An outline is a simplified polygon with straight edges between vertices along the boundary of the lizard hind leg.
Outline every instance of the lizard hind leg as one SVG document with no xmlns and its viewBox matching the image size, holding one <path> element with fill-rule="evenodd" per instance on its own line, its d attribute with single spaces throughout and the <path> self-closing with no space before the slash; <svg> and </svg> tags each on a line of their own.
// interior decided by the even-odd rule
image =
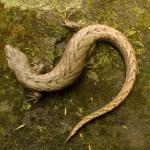
<svg viewBox="0 0 150 150">
<path fill-rule="evenodd" d="M 84 23 L 71 21 L 70 17 L 71 17 L 73 13 L 69 13 L 68 16 L 66 12 L 65 15 L 65 16 L 63 25 L 67 27 L 76 31 L 78 31 L 79 30 L 85 26 Z M 76 13 L 75 11 L 74 13 Z"/>
</svg>

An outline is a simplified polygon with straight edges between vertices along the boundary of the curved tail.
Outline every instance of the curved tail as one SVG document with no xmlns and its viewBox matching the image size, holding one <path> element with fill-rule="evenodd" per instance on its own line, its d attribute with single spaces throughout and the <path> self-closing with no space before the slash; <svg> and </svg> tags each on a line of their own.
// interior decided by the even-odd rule
<svg viewBox="0 0 150 150">
<path fill-rule="evenodd" d="M 72 130 L 69 135 L 67 139 L 66 140 L 67 143 L 73 135 L 74 137 L 74 135 L 79 129 L 92 120 L 105 114 L 113 110 L 122 103 L 129 94 L 133 87 L 136 79 L 137 69 L 137 65 L 136 58 L 134 52 L 134 51 L 131 45 L 128 41 L 126 37 L 125 37 L 121 34 L 119 34 L 120 37 L 118 37 L 119 40 L 119 38 L 123 39 L 122 42 L 122 46 L 117 45 L 117 47 L 123 49 L 122 54 L 124 58 L 126 66 L 126 78 L 123 86 L 121 90 L 115 98 L 109 103 L 100 109 L 86 116 L 78 123 L 76 125 Z"/>
</svg>

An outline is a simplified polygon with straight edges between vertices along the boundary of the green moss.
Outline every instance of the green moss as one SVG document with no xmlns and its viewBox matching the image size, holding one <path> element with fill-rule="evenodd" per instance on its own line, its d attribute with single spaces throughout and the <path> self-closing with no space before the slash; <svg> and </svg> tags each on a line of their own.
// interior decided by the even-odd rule
<svg viewBox="0 0 150 150">
<path fill-rule="evenodd" d="M 127 1 L 117 0 L 96 1 L 88 0 L 66 0 L 62 1 L 58 0 L 29 0 L 25 2 L 24 0 L 1 0 L 0 7 L 0 71 L 1 75 L 0 82 L 0 139 L 1 149 L 55 149 L 53 150 L 62 149 L 68 150 L 71 149 L 88 149 L 89 144 L 94 150 L 105 149 L 147 149 L 150 147 L 149 142 L 149 117 L 150 111 L 149 107 L 150 71 L 149 72 L 150 65 L 149 61 L 150 55 L 149 50 L 150 28 L 150 0 L 144 0 L 139 1 L 135 0 L 125 0 Z M 87 68 L 78 81 L 72 86 L 60 92 L 46 94 L 43 100 L 37 104 L 33 105 L 26 102 L 27 96 L 27 92 L 17 80 L 8 67 L 4 51 L 4 46 L 9 43 L 13 45 L 25 53 L 32 62 L 44 63 L 47 69 L 55 64 L 62 55 L 66 45 L 71 37 L 71 32 L 62 26 L 65 13 L 72 10 L 79 11 L 70 17 L 71 19 L 84 22 L 87 24 L 92 24 L 96 23 L 105 24 L 114 27 L 124 33 L 132 44 L 137 56 L 139 72 L 137 80 L 134 89 L 123 105 L 105 117 L 99 119 L 82 129 L 83 139 L 76 135 L 69 144 L 63 145 L 70 129 L 85 115 L 96 110 L 109 102 L 119 91 L 123 83 L 125 75 L 125 69 L 122 58 L 115 48 L 107 43 L 100 42 L 96 48 L 96 52 L 87 63 Z M 21 124 L 25 124 L 25 127 L 15 132 L 13 130 Z M 123 126 L 129 127 L 125 131 Z M 65 107 L 67 112 L 65 116 L 64 112 Z"/>
<path fill-rule="evenodd" d="M 99 82 L 99 78 L 97 73 L 93 71 L 89 71 L 87 76 L 88 76 L 89 79 L 93 79 L 95 82 Z"/>
</svg>

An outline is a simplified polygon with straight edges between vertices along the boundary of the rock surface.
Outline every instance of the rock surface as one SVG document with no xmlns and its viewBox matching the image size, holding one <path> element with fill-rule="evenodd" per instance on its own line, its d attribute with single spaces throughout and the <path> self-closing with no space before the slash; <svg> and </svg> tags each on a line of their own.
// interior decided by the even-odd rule
<svg viewBox="0 0 150 150">
<path fill-rule="evenodd" d="M 150 114 L 150 43 L 150 0 L 128 0 L 124 1 L 120 0 L 107 1 L 78 0 L 72 1 L 46 0 L 29 0 L 25 2 L 22 0 L 1 0 L 0 5 L 0 48 L 1 52 L 0 59 L 0 71 L 1 75 L 0 80 L 0 141 L 1 149 L 21 149 L 25 150 L 29 149 L 38 150 L 36 149 L 65 150 L 90 149 L 97 150 L 101 149 L 108 150 L 112 149 L 135 150 L 147 150 L 150 146 Z M 121 87 L 124 80 L 125 71 L 123 62 L 119 53 L 110 45 L 104 42 L 98 43 L 95 52 L 87 64 L 87 68 L 78 81 L 70 87 L 61 91 L 52 93 L 46 93 L 44 99 L 38 103 L 33 105 L 26 102 L 28 91 L 22 87 L 8 67 L 3 47 L 7 44 L 11 44 L 27 54 L 31 62 L 37 61 L 44 62 L 47 68 L 56 64 L 61 56 L 66 45 L 73 33 L 62 26 L 65 11 L 69 12 L 71 10 L 78 10 L 78 13 L 73 15 L 71 18 L 76 21 L 81 21 L 90 24 L 98 23 L 103 24 L 113 27 L 121 31 L 128 37 L 134 48 L 137 56 L 139 70 L 138 77 L 134 88 L 130 95 L 126 100 L 119 108 L 105 116 L 97 119 L 89 124 L 80 131 L 66 146 L 64 142 L 70 131 L 81 118 L 89 113 L 94 111 L 106 104 L 117 94 Z"/>
</svg>

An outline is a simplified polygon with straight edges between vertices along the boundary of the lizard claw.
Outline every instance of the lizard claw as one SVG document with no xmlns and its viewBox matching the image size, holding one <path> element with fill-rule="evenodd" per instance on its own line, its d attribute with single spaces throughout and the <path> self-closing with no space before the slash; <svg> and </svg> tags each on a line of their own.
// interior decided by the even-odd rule
<svg viewBox="0 0 150 150">
<path fill-rule="evenodd" d="M 67 12 L 65 12 L 65 14 L 64 23 L 62 25 L 72 29 L 78 30 L 82 28 L 84 25 L 83 23 L 79 22 L 75 22 L 70 20 L 70 17 L 76 13 L 78 12 L 76 11 L 74 12 L 70 12 L 67 16 Z"/>
<path fill-rule="evenodd" d="M 31 102 L 36 103 L 41 99 L 42 99 L 43 96 L 42 93 L 35 91 L 34 91 L 30 94 L 26 96 L 30 98 L 26 100 L 28 101 L 26 102 Z"/>
</svg>

